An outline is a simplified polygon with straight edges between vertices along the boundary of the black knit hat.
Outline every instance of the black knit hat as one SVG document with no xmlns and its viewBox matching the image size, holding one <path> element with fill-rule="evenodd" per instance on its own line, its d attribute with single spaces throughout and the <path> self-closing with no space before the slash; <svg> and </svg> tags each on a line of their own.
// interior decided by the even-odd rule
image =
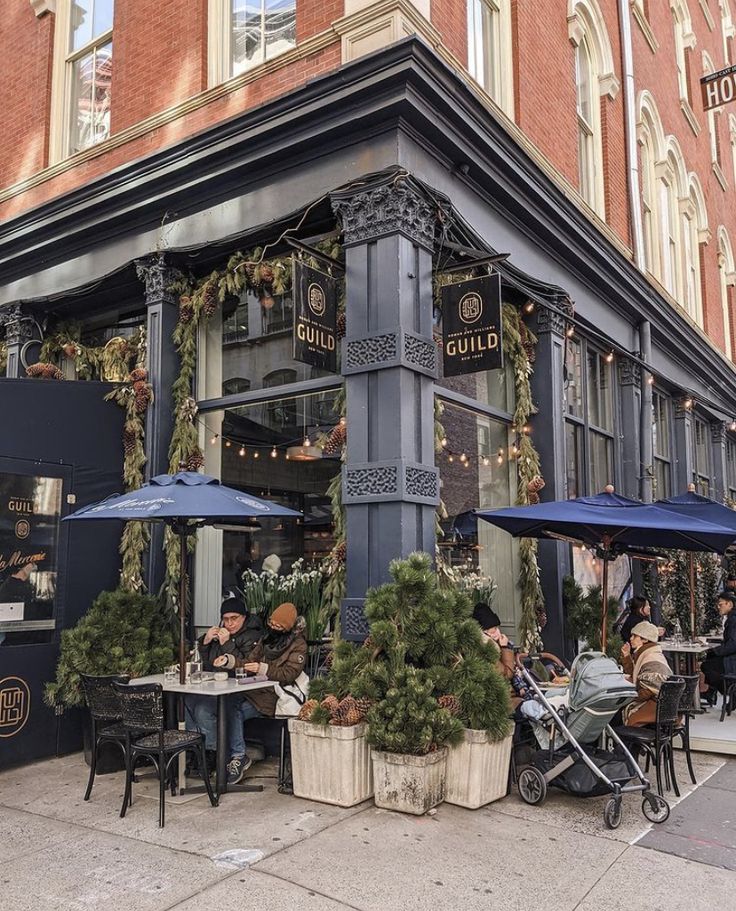
<svg viewBox="0 0 736 911">
<path fill-rule="evenodd" d="M 232 613 L 244 615 L 247 615 L 247 609 L 242 599 L 234 592 L 230 591 L 225 594 L 221 606 L 221 616 L 227 613 Z"/>
<path fill-rule="evenodd" d="M 486 603 L 480 602 L 475 605 L 473 612 L 473 617 L 479 624 L 483 630 L 490 629 L 501 625 L 500 619 L 496 613 Z"/>
</svg>

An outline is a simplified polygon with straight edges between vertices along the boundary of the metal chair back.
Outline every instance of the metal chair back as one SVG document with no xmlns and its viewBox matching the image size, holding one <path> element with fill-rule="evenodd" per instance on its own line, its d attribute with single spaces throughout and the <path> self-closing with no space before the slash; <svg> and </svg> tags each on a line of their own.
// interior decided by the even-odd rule
<svg viewBox="0 0 736 911">
<path fill-rule="evenodd" d="M 125 683 L 128 678 L 122 675 L 97 676 L 93 675 L 80 674 L 81 683 L 87 705 L 93 719 L 97 721 L 120 721 L 121 713 L 119 698 L 114 686 L 114 682 Z"/>
<path fill-rule="evenodd" d="M 680 706 L 686 686 L 686 681 L 680 677 L 672 677 L 662 683 L 657 700 L 657 708 L 656 723 L 658 727 L 666 727 L 672 725 L 677 719 L 682 710 Z"/>
<path fill-rule="evenodd" d="M 113 685 L 118 696 L 122 722 L 129 729 L 139 731 L 157 731 L 163 733 L 164 727 L 163 689 L 161 685 L 156 683 L 136 684 L 123 684 L 115 682 Z"/>
<path fill-rule="evenodd" d="M 685 682 L 685 687 L 680 702 L 680 713 L 691 713 L 695 711 L 699 708 L 699 690 L 700 678 L 698 674 L 679 677 Z"/>
</svg>

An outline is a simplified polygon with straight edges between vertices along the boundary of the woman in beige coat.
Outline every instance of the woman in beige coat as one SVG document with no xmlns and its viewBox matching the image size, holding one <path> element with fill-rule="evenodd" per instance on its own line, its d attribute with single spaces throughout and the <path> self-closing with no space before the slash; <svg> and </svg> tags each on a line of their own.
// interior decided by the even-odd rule
<svg viewBox="0 0 736 911">
<path fill-rule="evenodd" d="M 655 625 L 647 621 L 642 621 L 634 626 L 631 632 L 630 643 L 625 643 L 622 648 L 621 659 L 624 672 L 637 688 L 638 697 L 623 709 L 623 721 L 628 726 L 643 726 L 656 723 L 657 699 L 662 683 L 672 676 L 672 671 L 658 643 L 659 630 Z"/>
</svg>

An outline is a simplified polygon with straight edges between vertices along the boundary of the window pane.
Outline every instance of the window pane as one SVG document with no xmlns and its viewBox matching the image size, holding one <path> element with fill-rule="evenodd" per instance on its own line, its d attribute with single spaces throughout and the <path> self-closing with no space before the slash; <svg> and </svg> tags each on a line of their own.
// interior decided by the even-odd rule
<svg viewBox="0 0 736 911">
<path fill-rule="evenodd" d="M 660 394 L 653 393 L 653 421 L 652 425 L 653 443 L 653 451 L 654 455 L 668 460 L 670 456 L 670 437 L 669 404 L 668 400 Z"/>
<path fill-rule="evenodd" d="M 695 467 L 695 472 L 706 477 L 710 477 L 708 436 L 708 428 L 705 422 L 696 419 L 693 424 L 695 447 L 694 445 Z"/>
<path fill-rule="evenodd" d="M 72 65 L 72 79 L 70 153 L 80 151 L 106 139 L 109 135 L 110 118 L 112 62 L 112 42 L 75 61 Z"/>
<path fill-rule="evenodd" d="M 576 50 L 576 71 L 577 93 L 577 108 L 579 116 L 590 126 L 592 119 L 591 84 L 590 62 L 588 51 L 585 41 L 581 41 Z"/>
<path fill-rule="evenodd" d="M 613 431 L 613 404 L 611 384 L 612 378 L 612 369 L 611 364 L 607 363 L 604 357 L 597 352 L 589 350 L 587 356 L 587 389 L 588 419 L 590 424 L 605 430 Z"/>
<path fill-rule="evenodd" d="M 296 45 L 296 0 L 266 0 L 265 23 L 265 55 L 267 59 L 274 57 L 288 50 Z"/>
<path fill-rule="evenodd" d="M 113 9 L 114 5 L 113 0 L 94 0 L 94 16 L 93 35 L 96 36 L 104 33 L 113 27 Z"/>
<path fill-rule="evenodd" d="M 581 419 L 583 415 L 582 390 L 582 347 L 579 341 L 567 340 L 566 345 L 565 378 L 565 412 Z"/>
<path fill-rule="evenodd" d="M 669 497 L 671 493 L 670 476 L 670 466 L 669 462 L 654 458 L 654 494 L 656 499 L 660 499 Z"/>
<path fill-rule="evenodd" d="M 591 432 L 589 436 L 590 446 L 590 494 L 595 494 L 603 491 L 607 484 L 614 484 L 612 452 L 612 440 L 600 434 Z"/>
<path fill-rule="evenodd" d="M 71 50 L 77 50 L 87 44 L 93 39 L 111 29 L 113 25 L 113 15 L 114 5 L 113 0 L 73 0 L 70 13 L 70 29 L 71 37 L 70 46 Z"/>
<path fill-rule="evenodd" d="M 582 492 L 580 488 L 580 466 L 581 462 L 580 443 L 582 428 L 570 422 L 565 423 L 565 453 L 566 475 L 566 495 L 568 499 L 580 496 Z"/>
<path fill-rule="evenodd" d="M 296 45 L 296 0 L 231 0 L 232 31 L 231 36 L 231 74 L 235 75 L 285 51 Z"/>
</svg>

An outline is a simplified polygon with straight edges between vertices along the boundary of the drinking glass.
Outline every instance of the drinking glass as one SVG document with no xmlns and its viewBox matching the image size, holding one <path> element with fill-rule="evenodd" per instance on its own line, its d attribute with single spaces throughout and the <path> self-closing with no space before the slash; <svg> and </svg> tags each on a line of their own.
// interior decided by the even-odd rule
<svg viewBox="0 0 736 911">
<path fill-rule="evenodd" d="M 174 683 L 178 680 L 179 672 L 179 665 L 173 665 L 165 667 L 164 672 L 164 683 Z"/>
<path fill-rule="evenodd" d="M 202 666 L 201 662 L 192 661 L 190 664 L 190 675 L 189 682 L 193 684 L 198 684 L 202 682 Z"/>
<path fill-rule="evenodd" d="M 247 678 L 247 674 L 245 668 L 241 667 L 236 667 L 235 671 L 235 675 L 237 684 L 245 684 Z"/>
</svg>

